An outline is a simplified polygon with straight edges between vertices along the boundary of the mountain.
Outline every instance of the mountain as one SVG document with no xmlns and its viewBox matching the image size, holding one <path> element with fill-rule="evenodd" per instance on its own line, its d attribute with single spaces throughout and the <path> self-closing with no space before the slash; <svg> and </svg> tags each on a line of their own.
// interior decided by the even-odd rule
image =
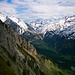
<svg viewBox="0 0 75 75">
<path fill-rule="evenodd" d="M 9 17 L 11 16 L 6 16 L 1 13 L 0 12 L 0 17 L 1 21 L 6 23 L 7 24 L 12 25 L 14 29 L 15 28 L 18 32 L 19 34 L 23 34 L 28 28 L 28 27 L 25 22 L 19 19 L 20 18 L 16 18 L 13 16 Z"/>
<path fill-rule="evenodd" d="M 38 24 L 39 23 L 35 23 L 35 28 L 36 26 L 37 25 L 38 26 L 39 26 L 36 31 L 38 30 L 38 34 L 42 34 L 44 35 L 42 40 L 37 40 L 33 41 L 33 45 L 34 45 L 38 52 L 39 53 L 45 56 L 50 59 L 57 64 L 58 64 L 58 66 L 62 68 L 67 70 L 71 70 L 75 75 L 75 69 L 74 71 L 75 67 L 75 63 L 74 65 L 75 61 L 75 15 L 71 16 L 65 17 L 64 18 L 56 20 L 50 23 L 48 21 L 48 24 L 44 24 L 40 23 L 39 25 L 36 24 Z M 73 70 L 72 68 L 73 66 Z"/>
<path fill-rule="evenodd" d="M 1 13 L 0 14 L 0 20 L 6 24 L 8 24 L 12 26 L 18 33 L 20 35 L 24 37 L 28 40 L 33 39 L 34 36 L 36 35 L 34 29 L 27 23 L 26 23 L 18 18 L 16 18 L 13 16 L 6 16 Z"/>
<path fill-rule="evenodd" d="M 31 42 L 24 40 L 26 39 L 22 37 L 18 35 L 18 34 L 11 26 L 11 25 L 3 23 L 4 22 L 0 21 L 0 37 L 1 35 L 0 40 L 0 75 L 66 75 L 66 73 L 61 71 L 58 67 L 54 65 L 51 61 L 42 56 L 37 53 L 35 48 L 33 47 L 34 46 L 29 43 Z"/>
<path fill-rule="evenodd" d="M 35 29 L 35 31 L 38 35 L 42 34 L 43 35 L 42 39 L 38 39 L 33 41 L 32 42 L 38 52 L 39 53 L 45 56 L 50 59 L 57 64 L 58 64 L 58 66 L 67 70 L 69 70 L 73 72 L 74 72 L 75 75 L 75 69 L 74 71 L 75 67 L 75 63 L 74 65 L 75 61 L 75 15 L 71 16 L 69 16 L 61 18 L 62 19 L 48 20 L 50 19 L 46 20 L 42 20 L 37 22 L 36 20 L 36 22 L 32 22 L 30 25 Z M 73 66 L 73 70 L 72 68 Z"/>
<path fill-rule="evenodd" d="M 47 43 L 48 43 L 49 46 L 51 46 L 52 45 L 52 47 L 55 47 L 55 45 L 58 51 L 61 51 L 63 54 L 66 54 L 66 55 L 68 54 L 68 55 L 75 55 L 75 50 L 74 50 L 74 47 L 75 47 L 74 43 L 75 44 L 75 16 L 70 16 L 70 17 L 68 17 L 65 19 L 64 25 L 62 25 L 63 27 L 62 30 L 59 29 L 59 30 L 54 30 L 54 31 L 47 31 L 47 33 L 45 34 L 44 41 Z M 52 40 L 49 42 L 49 40 Z M 48 41 L 48 42 L 47 42 Z"/>
<path fill-rule="evenodd" d="M 62 30 L 63 34 L 67 34 L 67 33 L 69 29 L 73 27 L 75 27 L 74 25 L 75 25 L 75 15 L 72 16 L 69 16 L 69 17 L 64 17 L 64 18 L 58 19 L 56 20 L 55 18 L 54 20 L 50 20 L 51 19 L 41 20 L 41 21 L 35 21 L 35 22 L 32 22 L 30 23 L 30 26 L 32 26 L 37 34 L 44 34 L 45 36 L 46 32 L 50 32 L 50 31 L 53 31 L 55 34 L 59 34 Z M 67 29 L 67 31 L 66 32 L 63 32 L 63 31 L 65 31 L 66 28 L 69 28 L 69 29 Z M 75 32 L 74 29 L 69 32 Z M 71 26 L 73 26 L 71 27 Z M 70 27 L 70 28 L 69 27 Z M 69 33 L 68 34 L 69 34 Z"/>
<path fill-rule="evenodd" d="M 75 74 L 75 49 L 74 51 L 75 47 L 75 15 L 71 16 L 64 17 L 59 19 L 50 19 L 42 20 L 44 19 L 39 19 L 34 22 L 32 22 L 29 24 L 22 21 L 21 20 L 14 17 L 5 16 L 1 14 L 0 13 L 0 18 L 2 21 L 3 22 L 8 25 L 13 27 L 15 31 L 16 30 L 20 36 L 24 38 L 28 41 L 30 41 L 31 44 L 33 44 L 38 53 L 42 54 L 46 58 L 57 64 L 58 66 L 59 67 L 67 71 L 68 73 L 69 71 L 72 75 Z M 26 46 L 27 48 L 25 49 L 28 49 L 27 44 Z"/>
</svg>

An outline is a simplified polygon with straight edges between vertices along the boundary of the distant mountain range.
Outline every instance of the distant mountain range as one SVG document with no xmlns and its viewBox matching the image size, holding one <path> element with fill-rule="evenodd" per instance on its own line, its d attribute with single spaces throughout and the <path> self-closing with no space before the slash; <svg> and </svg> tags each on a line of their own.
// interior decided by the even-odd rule
<svg viewBox="0 0 75 75">
<path fill-rule="evenodd" d="M 58 20 L 53 20 L 52 22 L 51 20 L 42 20 L 37 22 L 32 22 L 32 23 L 30 23 L 30 26 L 32 26 L 36 32 L 37 34 L 44 34 L 45 35 L 47 32 L 51 32 L 51 31 L 54 32 L 54 34 L 58 34 L 61 35 L 61 36 L 64 35 L 64 36 L 70 35 L 71 33 L 72 35 L 68 39 L 71 38 L 75 36 L 75 15 L 74 16 L 65 17 L 61 19 L 58 19 Z M 52 35 L 53 35 L 53 34 Z"/>
<path fill-rule="evenodd" d="M 13 26 L 13 28 L 15 28 L 18 32 L 20 35 L 21 35 L 27 31 L 30 31 L 37 34 L 41 34 L 45 35 L 47 32 L 51 32 L 51 31 L 55 33 L 51 35 L 58 34 L 61 36 L 64 35 L 62 36 L 66 36 L 71 35 L 67 38 L 70 39 L 74 38 L 72 39 L 74 39 L 75 35 L 75 15 L 66 17 L 59 19 L 51 19 L 53 20 L 49 19 L 44 20 L 42 19 L 37 20 L 34 22 L 30 22 L 32 23 L 28 24 L 18 18 L 7 16 L 6 16 L 1 13 L 0 14 L 0 20 L 1 18 L 2 22 L 6 22 L 4 23 L 9 24 Z"/>
</svg>

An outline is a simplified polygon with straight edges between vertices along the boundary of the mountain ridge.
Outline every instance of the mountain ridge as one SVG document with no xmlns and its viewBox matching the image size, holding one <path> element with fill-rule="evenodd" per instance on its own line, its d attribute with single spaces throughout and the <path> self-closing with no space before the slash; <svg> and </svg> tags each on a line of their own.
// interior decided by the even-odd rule
<svg viewBox="0 0 75 75">
<path fill-rule="evenodd" d="M 66 17 L 56 20 L 56 19 L 52 21 L 52 20 L 49 19 L 45 20 L 41 19 L 43 20 L 38 20 L 34 22 L 29 23 L 31 24 L 26 23 L 23 21 L 19 19 L 14 17 L 10 17 L 9 15 L 9 17 L 4 15 L 1 13 L 0 14 L 0 19 L 7 24 L 11 24 L 18 32 L 20 35 L 25 34 L 25 32 L 34 33 L 36 34 L 34 35 L 38 34 L 38 35 L 42 34 L 44 36 L 47 32 L 51 32 L 51 31 L 55 33 L 56 34 L 61 36 L 61 35 L 65 36 L 70 34 L 73 33 L 75 33 L 75 15 Z M 73 34 L 73 38 L 75 35 Z M 69 39 L 72 38 L 71 36 Z"/>
</svg>

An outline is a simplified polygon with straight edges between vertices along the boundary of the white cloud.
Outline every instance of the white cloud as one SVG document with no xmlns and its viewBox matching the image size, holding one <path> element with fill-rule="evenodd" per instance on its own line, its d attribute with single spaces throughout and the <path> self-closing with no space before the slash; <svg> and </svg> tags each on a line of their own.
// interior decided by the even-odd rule
<svg viewBox="0 0 75 75">
<path fill-rule="evenodd" d="M 9 4 L 8 2 L 7 4 L 7 0 L 2 1 L 4 2 L 0 2 L 0 11 L 7 15 L 7 14 L 10 15 L 8 14 L 12 15 L 16 15 L 15 16 L 20 18 L 24 20 L 25 19 L 26 20 L 27 18 L 27 22 L 29 20 L 34 20 L 35 18 L 35 20 L 39 18 L 44 18 L 44 19 L 52 17 L 60 17 L 70 15 L 74 15 L 75 13 L 75 0 L 14 0 L 10 1 L 13 2 Z"/>
<path fill-rule="evenodd" d="M 6 15 L 10 15 L 14 14 L 13 15 L 17 13 L 15 12 L 17 12 L 15 8 L 18 6 L 11 4 L 9 4 L 5 1 L 2 2 L 0 2 L 0 12 L 1 12 Z"/>
<path fill-rule="evenodd" d="M 64 15 L 65 16 L 69 15 L 73 15 L 75 13 L 74 9 L 75 11 L 75 7 L 73 6 L 69 7 L 71 6 L 64 7 L 66 6 L 53 5 L 35 5 L 37 6 L 33 5 L 31 7 L 32 13 L 33 11 L 36 17 L 37 15 L 38 19 L 39 17 L 44 18 L 48 17 L 47 18 L 54 16 L 58 16 L 57 17 Z"/>
</svg>

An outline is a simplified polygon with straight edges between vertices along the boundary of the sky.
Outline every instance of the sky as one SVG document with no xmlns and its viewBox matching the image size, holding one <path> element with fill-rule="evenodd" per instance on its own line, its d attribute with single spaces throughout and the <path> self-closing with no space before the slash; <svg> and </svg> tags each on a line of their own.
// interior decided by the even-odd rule
<svg viewBox="0 0 75 75">
<path fill-rule="evenodd" d="M 0 0 L 0 12 L 4 14 L 5 15 L 10 16 L 14 16 L 23 20 L 27 22 L 35 21 L 37 19 L 43 19 L 54 18 L 58 18 L 71 15 L 75 15 L 75 0 Z"/>
</svg>

